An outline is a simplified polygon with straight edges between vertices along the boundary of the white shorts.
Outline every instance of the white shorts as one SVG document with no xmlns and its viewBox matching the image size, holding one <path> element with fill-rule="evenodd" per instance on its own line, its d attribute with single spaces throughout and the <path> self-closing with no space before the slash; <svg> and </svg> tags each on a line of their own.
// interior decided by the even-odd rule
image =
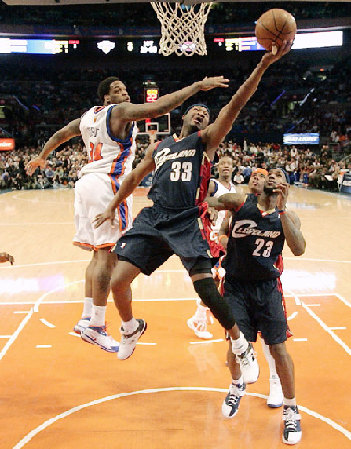
<svg viewBox="0 0 351 449">
<path fill-rule="evenodd" d="M 93 222 L 97 214 L 104 212 L 114 196 L 111 180 L 108 174 L 96 173 L 88 173 L 75 183 L 75 201 L 74 205 L 75 211 L 75 220 L 76 232 L 73 240 L 73 244 L 88 250 L 97 250 L 103 248 L 110 248 L 114 246 L 117 241 L 132 225 L 132 194 L 119 206 L 116 212 L 116 220 L 113 229 L 110 221 L 107 221 L 95 230 Z"/>
</svg>

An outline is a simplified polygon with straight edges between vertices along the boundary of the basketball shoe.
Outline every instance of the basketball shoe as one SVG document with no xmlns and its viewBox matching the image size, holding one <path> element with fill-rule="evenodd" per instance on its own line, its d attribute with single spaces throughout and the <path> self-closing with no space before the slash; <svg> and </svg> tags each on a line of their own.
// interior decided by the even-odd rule
<svg viewBox="0 0 351 449">
<path fill-rule="evenodd" d="M 96 327 L 86 327 L 81 333 L 81 337 L 83 341 L 99 346 L 102 349 L 106 351 L 111 353 L 115 353 L 119 351 L 119 343 L 112 338 L 106 331 L 106 326 Z"/>
<path fill-rule="evenodd" d="M 80 335 L 83 331 L 85 329 L 89 326 L 90 318 L 91 317 L 87 317 L 85 318 L 81 318 L 78 322 L 74 327 L 73 330 L 75 333 Z"/>
<path fill-rule="evenodd" d="M 255 352 L 251 343 L 249 343 L 247 348 L 244 352 L 240 354 L 236 354 L 236 361 L 240 364 L 241 372 L 243 376 L 244 382 L 246 384 L 250 384 L 256 382 L 258 378 L 259 374 L 259 367 L 257 361 Z"/>
<path fill-rule="evenodd" d="M 284 405 L 283 412 L 284 429 L 283 430 L 283 442 L 286 444 L 292 444 L 290 445 L 296 444 L 300 441 L 302 436 L 301 423 L 301 417 L 298 411 L 298 406 L 288 406 Z"/>
<path fill-rule="evenodd" d="M 198 338 L 203 339 L 209 339 L 213 338 L 213 334 L 208 331 L 207 328 L 207 317 L 206 315 L 204 319 L 199 319 L 194 314 L 194 316 L 188 319 L 187 322 L 188 327 L 193 331 Z"/>
<path fill-rule="evenodd" d="M 272 377 L 269 379 L 270 385 L 270 391 L 269 395 L 267 399 L 267 405 L 272 408 L 277 408 L 282 406 L 283 404 L 283 394 L 281 385 L 279 377 L 278 376 L 273 378 Z"/>
<path fill-rule="evenodd" d="M 245 384 L 238 385 L 230 384 L 229 391 L 222 405 L 222 413 L 224 417 L 229 418 L 233 418 L 237 414 L 239 407 L 241 398 L 245 395 L 245 391 L 246 387 Z"/>
<path fill-rule="evenodd" d="M 135 349 L 137 342 L 147 329 L 147 323 L 141 319 L 137 319 L 139 324 L 137 328 L 134 332 L 130 334 L 126 334 L 122 326 L 120 329 L 122 335 L 120 344 L 119 348 L 118 357 L 119 359 L 124 360 L 130 357 L 133 353 Z"/>
</svg>

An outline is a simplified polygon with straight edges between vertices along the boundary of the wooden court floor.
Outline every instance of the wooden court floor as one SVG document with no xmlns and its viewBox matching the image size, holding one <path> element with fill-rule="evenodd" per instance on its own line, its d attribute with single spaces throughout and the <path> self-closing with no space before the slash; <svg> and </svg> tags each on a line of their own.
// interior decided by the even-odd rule
<svg viewBox="0 0 351 449">
<path fill-rule="evenodd" d="M 178 260 L 174 256 L 150 277 L 140 276 L 133 284 L 135 316 L 146 319 L 149 326 L 133 356 L 125 361 L 83 342 L 71 331 L 80 316 L 84 291 L 84 273 L 90 254 L 70 244 L 74 231 L 72 190 L 51 191 L 21 191 L 0 195 L 0 251 L 10 252 L 15 258 L 15 266 L 0 265 L 0 449 L 71 449 L 79 447 L 96 447 L 104 449 L 179 449 L 273 449 L 286 447 L 281 441 L 281 409 L 270 409 L 266 406 L 269 372 L 259 343 L 255 344 L 262 373 L 257 383 L 249 386 L 235 419 L 227 420 L 221 416 L 221 405 L 230 382 L 229 372 L 225 365 L 226 344 L 219 324 L 209 326 L 215 338 L 207 342 L 197 339 L 185 324 L 195 309 L 195 295 L 190 281 Z M 350 241 L 351 199 L 335 194 L 291 188 L 288 206 L 299 214 L 308 247 L 304 256 L 295 259 L 288 248 L 284 253 L 285 267 L 283 285 L 287 298 L 289 324 L 294 334 L 287 344 L 295 363 L 297 397 L 303 421 L 303 439 L 297 448 L 310 449 L 351 448 L 351 246 Z M 110 332 L 118 339 L 119 319 L 113 304 L 109 303 L 107 316 Z M 134 202 L 135 213 L 148 202 L 142 192 L 138 192 Z"/>
</svg>

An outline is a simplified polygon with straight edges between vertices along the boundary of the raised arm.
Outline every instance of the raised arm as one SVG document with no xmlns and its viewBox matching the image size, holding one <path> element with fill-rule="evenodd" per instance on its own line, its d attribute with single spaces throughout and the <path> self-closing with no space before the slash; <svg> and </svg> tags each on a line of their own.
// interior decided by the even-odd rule
<svg viewBox="0 0 351 449">
<path fill-rule="evenodd" d="M 170 94 L 162 96 L 155 102 L 142 104 L 123 103 L 117 108 L 113 108 L 111 120 L 115 118 L 124 121 L 134 121 L 161 116 L 169 112 L 181 104 L 190 97 L 202 90 L 206 91 L 218 87 L 228 87 L 229 80 L 222 76 L 205 78 L 201 81 L 196 82 L 191 85 Z"/>
<path fill-rule="evenodd" d="M 202 139 L 207 145 L 207 152 L 213 152 L 232 128 L 233 123 L 241 110 L 255 92 L 263 74 L 271 64 L 278 60 L 290 50 L 292 42 L 285 40 L 276 55 L 269 53 L 265 53 L 261 60 L 249 77 L 241 86 L 234 95 L 231 100 L 226 106 L 222 108 L 215 122 L 208 126 L 202 133 Z"/>
<path fill-rule="evenodd" d="M 107 220 L 111 220 L 111 225 L 114 226 L 115 215 L 115 211 L 122 201 L 128 197 L 142 181 L 144 177 L 155 169 L 155 163 L 152 156 L 157 144 L 151 144 L 145 154 L 144 158 L 137 166 L 137 167 L 130 172 L 122 183 L 119 190 L 110 203 L 105 212 L 97 215 L 94 221 L 96 229 L 98 227 Z"/>
<path fill-rule="evenodd" d="M 279 192 L 277 203 L 277 207 L 280 212 L 280 217 L 282 225 L 285 238 L 288 245 L 294 255 L 297 256 L 304 254 L 306 246 L 306 242 L 301 231 L 301 223 L 299 218 L 294 212 L 290 211 L 286 211 L 286 206 L 288 195 L 289 189 L 289 185 L 285 184 L 277 184 L 276 191 Z"/>
<path fill-rule="evenodd" d="M 59 130 L 53 134 L 44 146 L 39 156 L 30 161 L 27 165 L 26 168 L 28 175 L 32 175 L 37 167 L 44 168 L 45 166 L 46 160 L 50 153 L 60 146 L 62 143 L 66 142 L 72 138 L 81 135 L 80 129 L 79 127 L 81 118 L 79 118 L 72 121 L 64 127 Z"/>
</svg>

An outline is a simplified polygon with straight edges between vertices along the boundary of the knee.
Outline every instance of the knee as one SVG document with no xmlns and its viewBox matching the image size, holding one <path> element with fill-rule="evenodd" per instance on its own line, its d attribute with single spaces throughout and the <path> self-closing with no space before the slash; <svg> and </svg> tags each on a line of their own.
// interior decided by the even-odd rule
<svg viewBox="0 0 351 449">
<path fill-rule="evenodd" d="M 279 360 L 281 360 L 288 356 L 288 354 L 285 343 L 281 343 L 279 344 L 271 345 L 270 347 L 270 351 L 274 359 L 279 362 Z"/>
<path fill-rule="evenodd" d="M 111 290 L 112 290 L 114 294 L 120 292 L 124 291 L 128 289 L 130 285 L 129 281 L 116 269 L 114 269 L 112 273 L 111 280 Z"/>
</svg>

